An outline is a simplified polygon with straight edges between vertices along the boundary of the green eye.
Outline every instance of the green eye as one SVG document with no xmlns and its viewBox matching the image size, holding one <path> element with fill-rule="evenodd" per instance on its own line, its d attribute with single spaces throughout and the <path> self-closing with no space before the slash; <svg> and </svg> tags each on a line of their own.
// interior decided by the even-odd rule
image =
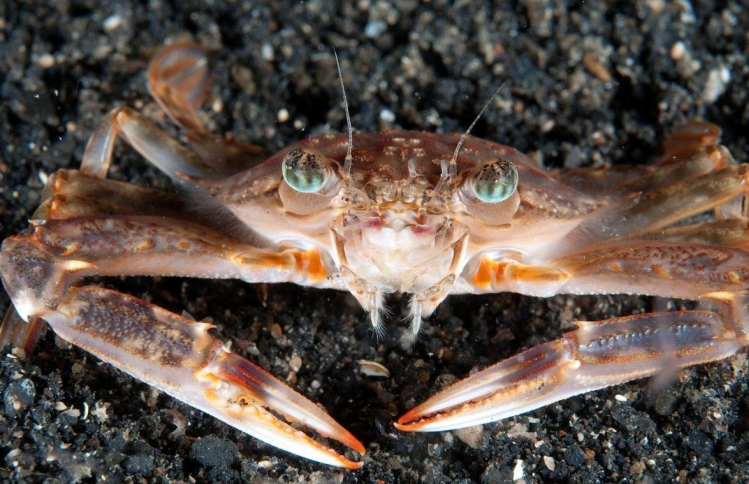
<svg viewBox="0 0 749 484">
<path fill-rule="evenodd" d="M 484 202 L 495 203 L 503 201 L 510 197 L 516 189 L 518 182 L 518 172 L 514 164 L 507 160 L 500 159 L 485 164 L 475 173 L 471 179 L 471 185 L 477 198 Z"/>
<path fill-rule="evenodd" d="M 297 191 L 305 193 L 314 193 L 320 191 L 327 182 L 329 175 L 329 170 L 324 160 L 318 155 L 314 153 L 300 149 L 295 149 L 286 154 L 282 162 L 282 174 L 284 179 L 289 186 Z"/>
</svg>

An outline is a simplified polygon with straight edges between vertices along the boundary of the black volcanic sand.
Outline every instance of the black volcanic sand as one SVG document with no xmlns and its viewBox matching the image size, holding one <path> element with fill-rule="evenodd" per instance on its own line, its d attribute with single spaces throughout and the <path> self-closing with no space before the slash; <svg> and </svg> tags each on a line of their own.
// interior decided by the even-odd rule
<svg viewBox="0 0 749 484">
<path fill-rule="evenodd" d="M 629 2 L 590 2 L 568 9 L 551 0 L 461 2 L 400 0 L 360 0 L 339 8 L 336 1 L 281 2 L 118 2 L 118 6 L 101 7 L 95 0 L 46 2 L 10 0 L 0 3 L 0 217 L 3 238 L 23 230 L 39 201 L 44 179 L 57 169 L 77 167 L 95 122 L 114 106 L 129 105 L 168 127 L 146 90 L 144 67 L 161 43 L 190 38 L 212 51 L 214 78 L 204 117 L 212 129 L 274 149 L 315 134 L 342 131 L 345 125 L 331 47 L 339 51 L 355 129 L 365 131 L 398 128 L 442 132 L 463 131 L 499 84 L 506 84 L 474 130 L 476 135 L 520 148 L 549 167 L 643 164 L 657 151 L 665 132 L 692 116 L 723 126 L 725 143 L 738 161 L 747 162 L 749 6 L 736 1 L 724 3 L 652 0 L 634 6 Z M 247 436 L 131 378 L 47 332 L 33 356 L 2 351 L 0 430 L 0 480 L 4 482 L 144 482 L 483 483 L 510 482 L 521 473 L 525 482 L 741 483 L 749 481 L 749 379 L 745 352 L 721 362 L 683 370 L 665 388 L 637 382 L 579 396 L 512 419 L 464 431 L 420 435 L 399 433 L 391 425 L 397 417 L 444 385 L 503 358 L 571 330 L 575 319 L 594 320 L 667 307 L 652 298 L 599 296 L 540 299 L 512 295 L 450 298 L 427 323 L 415 344 L 408 340 L 404 298 L 389 299 L 395 313 L 381 342 L 372 336 L 367 319 L 349 294 L 284 285 L 263 287 L 236 282 L 157 278 L 111 278 L 102 283 L 198 319 L 214 318 L 215 335 L 325 408 L 368 446 L 362 471 L 349 472 L 303 460 Z M 170 191 L 170 182 L 122 144 L 110 177 Z M 390 370 L 391 377 L 377 379 L 360 374 L 358 360 L 378 361 Z M 10 304 L 3 292 L 0 311 Z"/>
</svg>

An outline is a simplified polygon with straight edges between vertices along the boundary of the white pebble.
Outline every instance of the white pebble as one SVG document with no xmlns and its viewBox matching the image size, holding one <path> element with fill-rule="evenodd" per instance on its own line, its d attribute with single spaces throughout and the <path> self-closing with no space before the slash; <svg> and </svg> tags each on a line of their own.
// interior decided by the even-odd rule
<svg viewBox="0 0 749 484">
<path fill-rule="evenodd" d="M 513 473 L 513 481 L 518 481 L 524 478 L 524 469 L 523 465 L 525 461 L 518 459 L 514 468 Z"/>
<path fill-rule="evenodd" d="M 385 22 L 381 20 L 373 21 L 367 23 L 365 27 L 365 35 L 370 38 L 378 37 L 382 33 L 387 30 L 388 26 Z"/>
<path fill-rule="evenodd" d="M 266 43 L 261 46 L 261 56 L 264 60 L 269 62 L 274 60 L 274 50 L 272 45 Z"/>
<path fill-rule="evenodd" d="M 123 18 L 118 14 L 113 14 L 105 19 L 103 23 L 103 28 L 105 32 L 111 32 L 117 29 L 123 22 Z"/>
<path fill-rule="evenodd" d="M 395 115 L 391 110 L 387 109 L 382 109 L 380 112 L 379 116 L 382 121 L 387 123 L 391 123 L 395 121 Z"/>
<path fill-rule="evenodd" d="M 679 41 L 674 44 L 673 45 L 670 51 L 670 56 L 673 60 L 677 60 L 683 57 L 686 52 L 686 48 L 683 42 Z"/>
<path fill-rule="evenodd" d="M 707 103 L 711 104 L 717 100 L 725 91 L 731 79 L 731 72 L 726 66 L 721 66 L 710 71 L 702 96 L 703 100 Z"/>
<path fill-rule="evenodd" d="M 51 67 L 55 65 L 55 57 L 48 53 L 44 53 L 37 57 L 37 64 L 41 67 L 46 69 Z"/>
<path fill-rule="evenodd" d="M 373 361 L 365 360 L 358 360 L 357 362 L 359 365 L 359 369 L 361 373 L 367 376 L 379 377 L 383 377 L 388 378 L 390 374 L 389 370 L 383 365 L 379 363 Z"/>
</svg>

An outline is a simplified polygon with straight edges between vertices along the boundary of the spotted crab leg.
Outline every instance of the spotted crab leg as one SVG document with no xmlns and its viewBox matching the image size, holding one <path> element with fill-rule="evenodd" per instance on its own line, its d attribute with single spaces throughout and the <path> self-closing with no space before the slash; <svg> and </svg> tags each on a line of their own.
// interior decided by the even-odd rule
<svg viewBox="0 0 749 484">
<path fill-rule="evenodd" d="M 723 359 L 749 344 L 749 294 L 721 292 L 707 295 L 700 300 L 705 306 L 713 306 L 716 310 L 703 310 L 651 313 L 594 322 L 579 322 L 579 330 L 565 334 L 561 339 L 539 345 L 477 373 L 437 394 L 401 417 L 395 427 L 404 431 L 444 431 L 490 422 L 524 413 L 572 396 L 655 374 L 664 368 L 678 368 Z"/>
<path fill-rule="evenodd" d="M 597 244 L 583 251 L 536 265 L 528 265 L 511 261 L 499 261 L 484 257 L 470 279 L 476 292 L 497 292 L 510 291 L 532 296 L 549 297 L 558 294 L 637 294 L 694 299 L 708 292 L 749 290 L 749 240 L 746 221 L 722 221 L 708 223 L 700 227 L 687 226 L 660 232 L 661 237 L 672 237 L 676 240 L 628 240 L 615 243 Z M 690 242 L 695 239 L 718 241 L 738 245 L 733 247 Z M 657 233 L 649 233 L 653 238 Z"/>
<path fill-rule="evenodd" d="M 489 260 L 482 264 L 472 278 L 474 285 L 486 284 L 496 291 L 507 290 L 534 295 L 549 296 L 556 293 L 634 293 L 698 299 L 703 305 L 720 309 L 644 314 L 590 323 L 581 321 L 579 330 L 567 334 L 561 339 L 537 346 L 474 375 L 441 392 L 409 412 L 399 420 L 397 428 L 408 431 L 432 431 L 452 429 L 489 422 L 523 413 L 578 394 L 652 375 L 665 368 L 674 369 L 724 358 L 749 345 L 749 254 L 744 249 L 749 241 L 744 220 L 713 222 L 645 234 L 655 240 L 639 240 L 608 244 L 549 262 L 549 266 L 491 262 L 494 272 L 488 272 Z M 707 240 L 727 246 L 701 244 Z"/>
<path fill-rule="evenodd" d="M 250 362 L 230 352 L 208 333 L 209 325 L 193 322 L 133 297 L 92 286 L 70 287 L 81 278 L 90 275 L 160 274 L 190 276 L 231 277 L 251 281 L 303 281 L 307 284 L 323 286 L 328 285 L 327 273 L 319 254 L 294 250 L 276 252 L 258 249 L 188 221 L 148 216 L 86 216 L 44 221 L 33 225 L 31 229 L 4 242 L 0 254 L 0 268 L 4 285 L 20 315 L 27 321 L 43 319 L 63 338 L 89 351 L 126 372 L 268 443 L 310 459 L 347 468 L 358 468 L 362 464 L 351 460 L 292 426 L 297 425 L 317 436 L 335 440 L 347 448 L 363 454 L 364 448 L 355 438 L 315 405 Z"/>
</svg>

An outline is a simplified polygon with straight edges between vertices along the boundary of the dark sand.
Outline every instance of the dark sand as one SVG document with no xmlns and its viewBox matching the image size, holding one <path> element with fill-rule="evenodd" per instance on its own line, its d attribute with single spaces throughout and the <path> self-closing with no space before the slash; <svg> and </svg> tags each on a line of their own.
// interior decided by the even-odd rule
<svg viewBox="0 0 749 484">
<path fill-rule="evenodd" d="M 193 39 L 212 51 L 214 82 L 205 116 L 213 129 L 274 149 L 315 134 L 345 129 L 331 47 L 339 49 L 355 129 L 362 131 L 397 128 L 444 132 L 464 130 L 500 82 L 507 83 L 473 133 L 529 152 L 549 167 L 646 164 L 669 128 L 691 117 L 701 117 L 724 128 L 724 141 L 737 160 L 746 163 L 749 143 L 747 3 L 652 0 L 635 7 L 629 2 L 588 2 L 568 10 L 552 0 L 503 1 L 435 2 L 359 0 L 339 9 L 336 1 L 281 2 L 118 2 L 120 6 L 102 7 L 94 0 L 49 1 L 0 1 L 0 221 L 3 238 L 21 231 L 40 200 L 42 180 L 59 168 L 77 167 L 94 123 L 111 108 L 126 104 L 162 120 L 146 89 L 144 67 L 155 49 L 166 41 Z M 511 295 L 450 298 L 425 325 L 417 344 L 400 344 L 409 331 L 400 320 L 406 301 L 390 298 L 395 315 L 382 342 L 373 338 L 366 318 L 350 295 L 285 285 L 268 287 L 264 305 L 260 289 L 241 283 L 181 279 L 115 278 L 104 283 L 175 311 L 215 319 L 217 336 L 283 380 L 289 375 L 291 358 L 302 359 L 293 387 L 320 404 L 367 445 L 364 469 L 353 473 L 309 462 L 261 443 L 150 388 L 47 333 L 35 354 L 22 358 L 3 352 L 0 388 L 5 404 L 0 414 L 0 482 L 146 482 L 483 483 L 510 482 L 520 469 L 525 482 L 737 483 L 749 481 L 749 382 L 746 353 L 681 372 L 665 390 L 653 391 L 645 380 L 569 399 L 522 416 L 467 431 L 409 435 L 395 431 L 391 422 L 439 387 L 502 358 L 571 330 L 575 319 L 596 320 L 664 306 L 648 297 L 558 297 L 546 300 Z M 169 190 L 169 181 L 130 150 L 120 145 L 111 177 Z M 374 379 L 358 373 L 359 359 L 376 360 L 390 369 L 390 379 Z M 184 435 L 172 434 L 181 419 L 188 423 Z M 2 292 L 0 311 L 5 312 L 9 298 Z"/>
</svg>

